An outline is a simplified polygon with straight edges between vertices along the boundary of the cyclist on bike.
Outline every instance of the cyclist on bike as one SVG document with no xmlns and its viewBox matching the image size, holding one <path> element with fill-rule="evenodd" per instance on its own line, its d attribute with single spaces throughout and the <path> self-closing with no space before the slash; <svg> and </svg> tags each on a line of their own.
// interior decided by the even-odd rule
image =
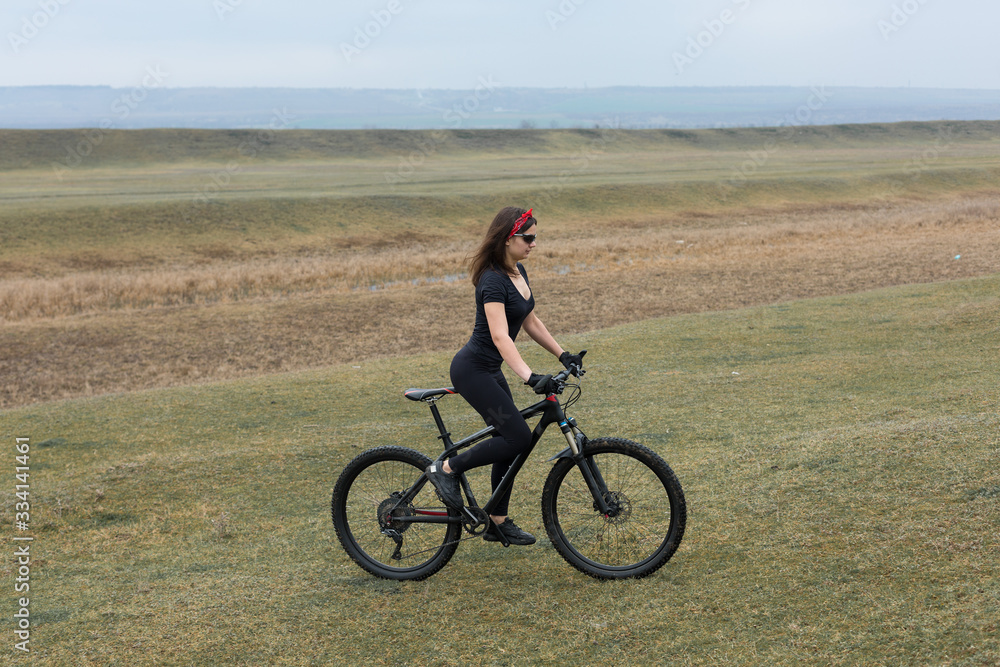
<svg viewBox="0 0 1000 667">
<path fill-rule="evenodd" d="M 535 246 L 537 223 L 530 210 L 506 206 L 494 218 L 481 245 L 470 259 L 470 274 L 476 289 L 476 320 L 471 338 L 453 359 L 450 370 L 453 385 L 490 426 L 495 426 L 499 435 L 484 441 L 441 463 L 435 462 L 426 471 L 443 502 L 457 510 L 464 506 L 458 475 L 472 468 L 492 464 L 492 484 L 495 491 L 515 457 L 530 446 L 531 430 L 517 408 L 501 367 L 503 361 L 538 394 L 548 394 L 556 389 L 551 375 L 534 374 L 517 351 L 514 341 L 522 328 L 536 342 L 559 359 L 567 369 L 574 364 L 582 368 L 582 355 L 568 353 L 559 345 L 533 311 L 535 302 L 522 262 Z M 507 515 L 509 491 L 491 515 L 493 529 L 501 531 L 510 544 L 527 545 L 535 543 L 535 537 L 517 526 Z M 488 541 L 500 541 L 489 529 L 483 537 Z"/>
</svg>

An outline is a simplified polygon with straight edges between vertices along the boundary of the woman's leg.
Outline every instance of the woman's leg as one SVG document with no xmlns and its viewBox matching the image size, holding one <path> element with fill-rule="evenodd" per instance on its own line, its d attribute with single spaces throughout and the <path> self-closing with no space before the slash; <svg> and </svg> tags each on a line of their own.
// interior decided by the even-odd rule
<svg viewBox="0 0 1000 667">
<path fill-rule="evenodd" d="M 476 467 L 493 464 L 491 479 L 494 490 L 499 485 L 514 459 L 530 446 L 531 430 L 517 408 L 512 398 L 510 389 L 501 371 L 491 372 L 476 369 L 474 365 L 457 355 L 451 370 L 452 380 L 456 389 L 482 417 L 487 425 L 496 427 L 499 435 L 482 442 L 448 460 L 448 464 L 452 472 L 460 473 Z M 495 509 L 493 515 L 502 518 L 506 516 L 510 493 L 508 492 Z"/>
</svg>

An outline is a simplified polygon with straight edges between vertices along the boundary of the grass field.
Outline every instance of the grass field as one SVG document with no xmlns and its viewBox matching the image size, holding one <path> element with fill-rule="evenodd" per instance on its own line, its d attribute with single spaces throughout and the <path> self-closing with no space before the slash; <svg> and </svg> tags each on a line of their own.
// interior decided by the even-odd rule
<svg viewBox="0 0 1000 667">
<path fill-rule="evenodd" d="M 0 409 L 50 400 L 320 367 L 394 355 L 453 349 L 468 336 L 467 323 L 438 317 L 440 312 L 458 313 L 470 302 L 462 262 L 497 209 L 512 202 L 536 207 L 542 235 L 527 269 L 540 293 L 542 318 L 560 335 L 663 315 L 714 310 L 905 284 L 987 275 L 1000 265 L 998 122 L 943 123 L 683 131 L 615 130 L 420 132 L 0 131 L 0 375 Z"/>
<path fill-rule="evenodd" d="M 620 130 L 400 132 L 0 131 L 0 435 L 9 448 L 9 489 L 15 487 L 16 438 L 30 439 L 30 664 L 407 664 L 992 665 L 1000 663 L 1000 445 L 997 391 L 1000 299 L 1000 123 L 945 123 L 689 131 Z M 590 349 L 583 399 L 573 413 L 590 436 L 632 437 L 663 454 L 684 484 L 690 514 L 683 544 L 667 567 L 645 581 L 601 583 L 573 571 L 543 539 L 534 547 L 508 550 L 476 540 L 463 543 L 450 565 L 424 583 L 393 583 L 370 579 L 343 555 L 329 520 L 329 495 L 340 468 L 363 448 L 394 443 L 434 453 L 437 442 L 426 408 L 402 399 L 404 387 L 448 384 L 447 364 L 471 329 L 472 291 L 461 263 L 496 210 L 510 203 L 536 207 L 540 243 L 527 264 L 541 317 L 566 347 Z M 558 437 L 549 435 L 519 478 L 511 515 L 541 536 L 538 497 Z M 16 604 L 15 494 L 4 494 L 2 533 L 9 550 L 0 572 L 8 610 Z M 455 434 L 480 427 L 462 400 L 444 400 L 445 420 Z M 532 368 L 552 364 L 535 345 L 521 345 Z M 10 661 L 23 660 L 8 632 Z"/>
<path fill-rule="evenodd" d="M 636 582 L 601 583 L 573 571 L 542 539 L 535 547 L 508 550 L 477 541 L 463 543 L 449 566 L 424 583 L 383 582 L 363 574 L 340 550 L 329 522 L 328 496 L 339 468 L 362 449 L 379 444 L 406 444 L 431 454 L 436 443 L 425 407 L 403 400 L 403 387 L 444 383 L 449 354 L 435 353 L 301 373 L 54 403 L 2 413 L 4 438 L 30 437 L 32 555 L 30 600 L 32 664 L 698 664 L 991 665 L 1000 661 L 1000 443 L 997 393 L 1000 275 L 719 312 L 654 319 L 572 337 L 566 343 L 591 349 L 584 396 L 574 414 L 590 435 L 619 435 L 647 443 L 668 459 L 684 485 L 689 507 L 688 530 L 679 552 L 658 575 Z M 562 446 L 547 436 L 523 473 L 511 513 L 539 535 L 538 497 L 550 454 Z M 460 400 L 444 402 L 445 419 L 455 433 L 477 427 Z M 4 543 L 11 544 L 13 501 L 8 494 L 3 513 Z M 3 587 L 12 591 L 15 565 L 4 558 Z M 542 364 L 539 348 L 527 347 L 528 363 Z"/>
</svg>

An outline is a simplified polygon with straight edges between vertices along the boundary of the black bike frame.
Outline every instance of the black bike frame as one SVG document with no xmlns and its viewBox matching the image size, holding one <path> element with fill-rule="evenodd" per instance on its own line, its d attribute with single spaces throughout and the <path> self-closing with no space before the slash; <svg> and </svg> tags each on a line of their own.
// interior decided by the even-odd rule
<svg viewBox="0 0 1000 667">
<path fill-rule="evenodd" d="M 544 399 L 519 411 L 526 420 L 541 414 L 541 418 L 534 428 L 528 449 L 516 457 L 500 483 L 482 508 L 489 515 L 512 485 L 513 481 L 547 428 L 552 424 L 558 424 L 568 443 L 568 447 L 550 459 L 573 458 L 580 469 L 593 495 L 598 509 L 607 516 L 611 511 L 606 500 L 606 485 L 591 458 L 583 456 L 583 448 L 586 438 L 573 419 L 566 416 L 556 394 L 550 394 Z M 457 442 L 452 442 L 451 437 L 444 424 L 436 403 L 442 396 L 425 399 L 429 405 L 436 425 L 440 433 L 439 438 L 444 442 L 444 452 L 438 457 L 438 461 L 446 460 L 461 450 L 497 434 L 495 426 L 489 426 Z M 417 509 L 415 515 L 394 517 L 393 521 L 415 523 L 464 523 L 463 517 L 451 517 L 445 512 Z M 428 481 L 425 474 L 413 486 L 403 494 L 399 504 L 410 502 Z M 469 508 L 479 508 L 464 472 L 460 477 L 462 486 L 469 501 Z M 475 521 L 478 517 L 468 515 Z"/>
</svg>

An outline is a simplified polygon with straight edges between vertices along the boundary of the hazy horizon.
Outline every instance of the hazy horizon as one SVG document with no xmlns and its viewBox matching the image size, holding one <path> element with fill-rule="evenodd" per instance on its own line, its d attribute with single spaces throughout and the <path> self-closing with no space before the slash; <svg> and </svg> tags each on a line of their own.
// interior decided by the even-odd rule
<svg viewBox="0 0 1000 667">
<path fill-rule="evenodd" d="M 1000 91 L 895 88 L 773 87 L 619 87 L 579 89 L 505 88 L 484 77 L 474 90 L 251 88 L 158 88 L 155 83 L 160 75 L 153 69 L 147 73 L 149 85 L 127 89 L 89 86 L 2 87 L 0 127 L 12 129 L 50 129 L 94 126 L 101 129 L 178 128 L 367 129 L 477 129 L 536 128 L 549 129 L 607 127 L 630 129 L 820 125 L 949 120 L 1000 120 Z"/>
<path fill-rule="evenodd" d="M 835 87 L 1000 90 L 1000 51 L 991 46 L 1000 16 L 1000 4 L 976 0 L 840 0 L 712 0 L 678 6 L 652 2 L 604 3 L 591 0 L 510 1 L 502 5 L 480 1 L 456 5 L 435 0 L 366 0 L 345 5 L 307 0 L 279 4 L 262 0 L 189 0 L 143 5 L 122 0 L 8 0 L 0 11 L 0 86 L 89 85 L 129 88 L 142 85 L 150 67 L 161 73 L 160 88 L 200 87 L 391 90 L 471 90 L 483 76 L 509 88 L 704 87 Z"/>
</svg>

